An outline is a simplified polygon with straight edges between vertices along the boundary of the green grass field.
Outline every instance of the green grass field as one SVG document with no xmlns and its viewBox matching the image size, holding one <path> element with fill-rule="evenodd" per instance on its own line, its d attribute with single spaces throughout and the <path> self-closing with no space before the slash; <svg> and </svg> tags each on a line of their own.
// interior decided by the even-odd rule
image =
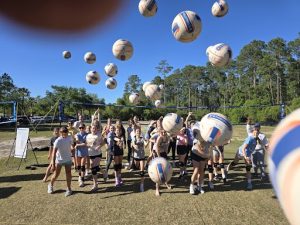
<svg viewBox="0 0 300 225">
<path fill-rule="evenodd" d="M 106 184 L 100 175 L 99 190 L 95 193 L 88 192 L 92 185 L 91 181 L 86 182 L 86 186 L 82 188 L 78 187 L 77 176 L 74 171 L 72 186 L 74 193 L 71 197 L 63 197 L 66 185 L 64 171 L 55 184 L 55 192 L 51 195 L 47 194 L 47 184 L 42 181 L 46 167 L 39 167 L 35 170 L 26 170 L 25 166 L 34 163 L 33 153 L 29 151 L 27 162 L 22 164 L 21 169 L 17 172 L 18 159 L 11 160 L 8 168 L 4 164 L 5 159 L 0 160 L 0 224 L 123 224 L 223 224 L 289 224 L 286 219 L 273 192 L 271 184 L 267 181 L 263 183 L 258 179 L 253 179 L 254 189 L 250 191 L 245 191 L 244 169 L 240 168 L 229 174 L 228 184 L 215 183 L 215 191 L 208 191 L 204 194 L 192 196 L 188 192 L 190 174 L 186 180 L 178 180 L 179 169 L 175 168 L 170 184 L 174 187 L 171 191 L 162 186 L 162 194 L 159 198 L 155 196 L 155 184 L 146 176 L 144 193 L 139 193 L 139 179 L 138 172 L 130 172 L 123 169 L 124 185 L 118 188 L 114 188 L 113 169 L 109 172 L 110 178 Z M 232 142 L 225 149 L 225 158 L 232 158 L 237 148 L 242 142 L 246 136 L 245 126 L 235 126 Z M 36 152 L 40 164 L 44 166 L 47 162 L 47 152 Z M 269 138 L 274 127 L 261 127 Z"/>
</svg>

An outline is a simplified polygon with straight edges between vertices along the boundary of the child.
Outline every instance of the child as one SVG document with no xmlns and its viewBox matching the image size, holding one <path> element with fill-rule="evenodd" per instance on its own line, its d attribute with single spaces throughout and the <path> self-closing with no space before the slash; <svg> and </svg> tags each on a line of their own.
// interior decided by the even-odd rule
<svg viewBox="0 0 300 225">
<path fill-rule="evenodd" d="M 117 126 L 115 132 L 114 142 L 113 147 L 114 165 L 115 175 L 115 186 L 117 187 L 123 184 L 123 181 L 121 177 L 122 163 L 124 151 L 124 136 L 122 132 L 122 128 L 121 126 Z"/>
</svg>

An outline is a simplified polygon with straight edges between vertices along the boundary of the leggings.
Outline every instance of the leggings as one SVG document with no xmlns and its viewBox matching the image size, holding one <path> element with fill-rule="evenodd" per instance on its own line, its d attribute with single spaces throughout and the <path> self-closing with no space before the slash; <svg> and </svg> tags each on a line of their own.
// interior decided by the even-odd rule
<svg viewBox="0 0 300 225">
<path fill-rule="evenodd" d="M 172 159 L 175 160 L 175 156 L 176 144 L 176 140 L 172 140 L 174 141 L 170 141 L 168 148 L 168 154 L 172 148 Z"/>
</svg>

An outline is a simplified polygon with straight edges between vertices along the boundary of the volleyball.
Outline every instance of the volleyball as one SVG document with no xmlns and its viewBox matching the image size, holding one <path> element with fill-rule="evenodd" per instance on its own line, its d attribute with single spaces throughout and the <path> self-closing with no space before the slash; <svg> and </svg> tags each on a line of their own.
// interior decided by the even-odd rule
<svg viewBox="0 0 300 225">
<path fill-rule="evenodd" d="M 96 55 L 95 54 L 91 52 L 87 52 L 84 56 L 84 61 L 89 64 L 92 64 L 96 62 Z"/>
<path fill-rule="evenodd" d="M 201 138 L 200 127 L 200 121 L 197 121 L 197 123 L 196 121 L 192 127 L 193 137 L 198 140 L 203 139 Z"/>
<path fill-rule="evenodd" d="M 164 89 L 164 85 L 162 84 L 160 84 L 159 87 L 162 91 Z"/>
<path fill-rule="evenodd" d="M 89 71 L 86 75 L 86 81 L 90 84 L 95 84 L 99 83 L 100 79 L 100 76 L 98 72 L 96 71 Z"/>
<path fill-rule="evenodd" d="M 133 104 L 138 104 L 139 102 L 139 97 L 140 97 L 138 93 L 133 93 L 129 95 L 129 102 Z"/>
<path fill-rule="evenodd" d="M 131 58 L 133 54 L 133 48 L 132 43 L 126 40 L 120 39 L 113 44 L 112 50 L 113 54 L 117 59 L 122 60 L 122 61 L 127 60 Z"/>
<path fill-rule="evenodd" d="M 145 92 L 145 96 L 150 99 L 154 101 L 160 99 L 161 97 L 161 92 L 158 86 L 159 85 L 153 84 L 149 84 L 146 88 Z"/>
<path fill-rule="evenodd" d="M 113 63 L 109 63 L 105 66 L 104 71 L 105 69 L 105 74 L 109 76 L 109 77 L 113 77 L 117 75 L 118 71 L 118 70 L 117 66 Z"/>
<path fill-rule="evenodd" d="M 161 100 L 156 100 L 155 103 L 155 107 L 157 108 L 159 108 L 163 105 L 162 104 Z"/>
<path fill-rule="evenodd" d="M 219 113 L 210 113 L 206 115 L 201 119 L 199 129 L 200 127 L 200 138 L 207 142 L 216 146 L 218 146 L 223 145 L 228 143 L 232 136 L 233 129 L 232 128 L 231 122 L 227 119 L 227 117 Z"/>
<path fill-rule="evenodd" d="M 158 157 L 151 160 L 151 161 L 148 168 L 148 172 L 149 176 L 154 183 L 163 184 L 167 182 L 171 179 L 173 171 L 171 164 L 164 158 L 160 157 Z"/>
<path fill-rule="evenodd" d="M 155 0 L 140 0 L 138 8 L 139 8 L 139 10 L 140 14 L 146 17 L 150 17 L 155 15 L 157 11 L 158 7 L 157 8 L 157 4 Z"/>
<path fill-rule="evenodd" d="M 108 78 L 105 83 L 106 87 L 109 89 L 115 89 L 117 86 L 117 81 L 113 78 Z"/>
<path fill-rule="evenodd" d="M 222 67 L 226 66 L 230 63 L 232 56 L 232 52 L 231 48 L 227 44 L 221 43 L 211 46 L 207 48 L 206 53 L 208 57 L 209 62 L 214 66 L 218 67 Z"/>
<path fill-rule="evenodd" d="M 169 133 L 170 135 L 174 135 L 178 134 L 180 130 L 183 126 L 183 118 L 180 116 L 174 113 L 168 113 L 163 119 L 162 123 L 163 129 Z"/>
<path fill-rule="evenodd" d="M 274 131 L 270 140 L 269 157 L 269 168 L 271 181 L 274 189 L 285 214 L 292 225 L 300 224 L 300 216 L 299 212 L 300 204 L 300 197 L 299 193 L 300 187 L 300 139 L 299 141 L 300 133 L 300 109 L 297 109 L 280 122 Z"/>
<path fill-rule="evenodd" d="M 63 51 L 62 56 L 63 54 L 63 58 L 67 59 L 71 58 L 71 52 L 69 51 Z"/>
<path fill-rule="evenodd" d="M 143 84 L 142 90 L 145 92 L 148 85 L 152 84 L 152 82 L 148 82 L 150 81 L 146 82 Z"/>
<path fill-rule="evenodd" d="M 228 12 L 228 5 L 226 1 L 222 0 L 218 1 L 220 2 L 215 2 L 212 7 L 211 11 L 213 16 L 217 17 L 221 17 L 225 16 Z"/>
<path fill-rule="evenodd" d="M 172 31 L 174 36 L 176 40 L 183 42 L 190 42 L 195 40 L 199 35 L 201 31 L 202 27 L 201 18 L 195 12 L 191 11 L 184 11 L 180 13 L 174 18 L 172 25 Z"/>
</svg>

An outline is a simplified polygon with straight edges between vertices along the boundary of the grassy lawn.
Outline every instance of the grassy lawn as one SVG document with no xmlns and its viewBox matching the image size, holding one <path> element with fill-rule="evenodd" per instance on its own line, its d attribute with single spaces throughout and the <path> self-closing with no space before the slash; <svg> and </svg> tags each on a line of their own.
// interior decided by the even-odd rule
<svg viewBox="0 0 300 225">
<path fill-rule="evenodd" d="M 123 169 L 124 185 L 118 188 L 114 188 L 113 169 L 109 171 L 110 179 L 105 184 L 100 174 L 99 190 L 95 193 L 89 193 L 92 184 L 91 180 L 86 182 L 86 186 L 82 188 L 78 187 L 77 177 L 74 171 L 72 185 L 74 195 L 66 198 L 64 192 L 66 185 L 63 171 L 55 185 L 55 192 L 51 195 L 47 194 L 47 185 L 41 181 L 44 175 L 46 167 L 39 167 L 35 170 L 26 170 L 24 166 L 34 163 L 33 153 L 29 151 L 27 162 L 22 164 L 21 169 L 17 172 L 18 159 L 11 160 L 8 169 L 4 164 L 4 158 L 0 162 L 0 224 L 129 224 L 223 224 L 288 224 L 271 187 L 268 181 L 263 183 L 258 179 L 254 179 L 254 191 L 245 191 L 244 169 L 239 168 L 229 174 L 228 184 L 215 183 L 215 191 L 208 191 L 202 195 L 191 196 L 188 192 L 190 174 L 186 180 L 178 180 L 179 169 L 175 168 L 170 184 L 173 185 L 173 189 L 169 190 L 163 187 L 161 197 L 155 197 L 155 185 L 147 176 L 145 182 L 145 193 L 139 193 L 139 177 L 138 172 L 130 172 Z M 245 126 L 235 126 L 232 143 L 225 148 L 225 158 L 232 158 L 237 148 L 242 142 L 246 136 Z M 38 160 L 42 166 L 46 166 L 47 160 L 47 152 L 37 152 Z M 269 136 L 274 128 L 270 127 L 261 127 L 263 131 Z"/>
</svg>

